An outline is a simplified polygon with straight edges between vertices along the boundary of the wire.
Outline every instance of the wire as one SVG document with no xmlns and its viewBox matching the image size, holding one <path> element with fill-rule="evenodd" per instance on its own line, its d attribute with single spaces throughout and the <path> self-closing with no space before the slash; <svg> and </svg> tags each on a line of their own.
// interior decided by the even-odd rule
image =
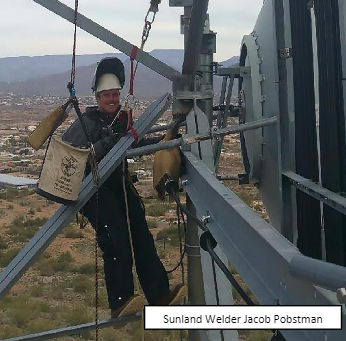
<svg viewBox="0 0 346 341">
<path fill-rule="evenodd" d="M 75 79 L 75 68 L 76 50 L 76 46 L 77 24 L 78 6 L 78 0 L 75 0 L 74 20 L 74 30 L 73 49 L 72 59 L 71 76 L 71 82 L 74 87 Z"/>
<path fill-rule="evenodd" d="M 207 251 L 223 273 L 224 273 L 227 278 L 245 302 L 249 305 L 256 305 L 252 300 L 246 293 L 236 280 L 232 274 L 226 266 L 214 251 L 212 247 L 209 239 L 207 239 Z M 182 211 L 190 218 L 205 232 L 209 232 L 206 226 L 196 217 L 181 204 L 178 197 L 176 191 L 172 190 L 173 186 L 168 187 L 168 191 L 173 197 L 179 206 Z M 166 186 L 168 185 L 168 181 L 166 181 Z M 167 186 L 166 189 L 167 191 Z"/>
<path fill-rule="evenodd" d="M 183 221 L 184 231 L 184 247 L 181 253 L 180 254 L 180 258 L 177 264 L 170 270 L 166 270 L 167 275 L 168 274 L 174 272 L 182 263 L 186 253 L 187 248 L 186 243 L 187 230 L 186 225 L 185 219 L 181 210 L 178 209 L 179 207 L 177 204 L 178 218 L 179 216 L 179 211 L 180 213 Z M 180 220 L 178 220 L 178 229 L 179 235 L 180 247 L 181 249 L 181 239 L 180 224 Z M 184 275 L 183 277 L 183 282 L 184 280 Z"/>
</svg>

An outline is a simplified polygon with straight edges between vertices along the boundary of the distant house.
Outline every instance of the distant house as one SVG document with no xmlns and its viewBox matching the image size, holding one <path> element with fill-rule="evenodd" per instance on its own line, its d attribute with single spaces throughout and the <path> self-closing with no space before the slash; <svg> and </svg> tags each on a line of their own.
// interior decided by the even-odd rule
<svg viewBox="0 0 346 341">
<path fill-rule="evenodd" d="M 26 128 L 28 131 L 33 131 L 37 128 L 36 127 L 35 125 L 31 125 Z"/>
</svg>

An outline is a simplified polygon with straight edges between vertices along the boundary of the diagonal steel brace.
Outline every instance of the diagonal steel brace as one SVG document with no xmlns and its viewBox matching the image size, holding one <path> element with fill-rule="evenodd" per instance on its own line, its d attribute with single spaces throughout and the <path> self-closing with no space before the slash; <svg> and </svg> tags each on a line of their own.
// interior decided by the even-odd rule
<svg viewBox="0 0 346 341">
<path fill-rule="evenodd" d="M 129 56 L 130 56 L 134 45 L 130 43 L 81 14 L 77 13 L 77 26 L 104 42 Z M 172 81 L 177 76 L 181 74 L 178 71 L 152 56 L 148 53 L 139 49 L 135 58 L 139 62 L 168 79 Z M 32 0 L 35 2 L 72 23 L 74 23 L 74 10 L 57 0 Z"/>
</svg>

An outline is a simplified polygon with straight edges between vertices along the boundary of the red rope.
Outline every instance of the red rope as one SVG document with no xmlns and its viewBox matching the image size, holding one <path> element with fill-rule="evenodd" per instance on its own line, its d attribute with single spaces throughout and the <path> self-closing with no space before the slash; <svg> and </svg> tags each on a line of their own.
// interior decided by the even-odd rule
<svg viewBox="0 0 346 341">
<path fill-rule="evenodd" d="M 136 57 L 138 51 L 138 47 L 137 46 L 133 46 L 130 57 L 131 65 L 130 83 L 129 92 L 130 95 L 133 95 L 133 90 L 134 72 L 134 61 Z"/>
<path fill-rule="evenodd" d="M 134 61 L 136 57 L 139 48 L 137 46 L 133 46 L 130 57 L 131 65 L 130 81 L 129 90 L 129 95 L 133 97 L 134 79 L 135 74 L 134 67 Z M 138 134 L 134 128 L 133 127 L 133 109 L 131 106 L 129 109 L 128 119 L 128 123 L 126 131 L 131 131 L 131 133 L 134 138 L 134 144 L 135 146 L 138 142 Z"/>
</svg>

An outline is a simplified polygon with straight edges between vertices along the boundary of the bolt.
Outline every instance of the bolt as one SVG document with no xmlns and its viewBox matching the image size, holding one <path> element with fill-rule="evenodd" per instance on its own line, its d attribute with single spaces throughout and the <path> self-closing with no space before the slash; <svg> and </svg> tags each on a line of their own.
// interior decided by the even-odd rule
<svg viewBox="0 0 346 341">
<path fill-rule="evenodd" d="M 338 301 L 340 302 L 338 303 L 346 303 L 346 288 L 338 288 L 336 292 Z"/>
<path fill-rule="evenodd" d="M 201 220 L 203 223 L 204 224 L 208 223 L 211 217 L 208 211 L 206 214 L 207 215 L 202 216 Z"/>
</svg>

